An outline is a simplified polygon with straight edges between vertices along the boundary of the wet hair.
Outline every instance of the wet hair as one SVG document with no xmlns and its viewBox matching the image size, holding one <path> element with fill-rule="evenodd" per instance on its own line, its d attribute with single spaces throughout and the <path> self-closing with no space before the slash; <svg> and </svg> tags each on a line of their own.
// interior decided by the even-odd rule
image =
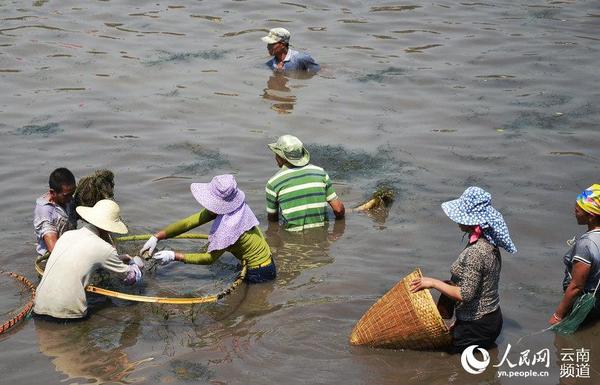
<svg viewBox="0 0 600 385">
<path fill-rule="evenodd" d="M 56 192 L 61 192 L 61 190 L 63 185 L 68 185 L 68 186 L 76 184 L 75 178 L 71 171 L 64 167 L 62 168 L 57 168 L 50 174 L 49 179 L 49 187 Z"/>
</svg>

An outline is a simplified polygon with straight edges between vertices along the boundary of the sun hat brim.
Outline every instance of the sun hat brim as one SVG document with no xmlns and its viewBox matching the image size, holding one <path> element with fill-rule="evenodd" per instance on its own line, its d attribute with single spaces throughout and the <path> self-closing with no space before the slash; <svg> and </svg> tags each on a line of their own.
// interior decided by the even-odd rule
<svg viewBox="0 0 600 385">
<path fill-rule="evenodd" d="M 242 190 L 238 189 L 236 194 L 232 200 L 228 201 L 214 195 L 210 190 L 210 183 L 191 183 L 190 188 L 192 194 L 199 204 L 208 210 L 216 214 L 227 214 L 232 212 L 239 208 L 245 202 L 245 195 Z"/>
<path fill-rule="evenodd" d="M 269 35 L 261 38 L 262 41 L 268 44 L 273 44 L 278 42 L 281 41 L 274 37 L 270 35 Z"/>
<path fill-rule="evenodd" d="M 284 159 L 294 166 L 300 167 L 308 164 L 310 160 L 310 154 L 308 150 L 303 146 L 303 156 L 299 159 L 289 159 L 285 154 L 282 149 L 278 148 L 277 143 L 269 143 L 268 146 L 270 150 Z"/>
<path fill-rule="evenodd" d="M 459 224 L 470 226 L 482 224 L 484 222 L 483 218 L 479 215 L 474 213 L 466 213 L 464 208 L 466 204 L 459 198 L 454 200 L 453 200 L 442 203 L 441 206 L 445 214 L 453 221 Z"/>
<path fill-rule="evenodd" d="M 118 234 L 127 234 L 128 230 L 125 224 L 121 220 L 113 221 L 99 214 L 98 210 L 93 207 L 79 206 L 76 208 L 76 212 L 87 222 L 103 230 Z"/>
</svg>

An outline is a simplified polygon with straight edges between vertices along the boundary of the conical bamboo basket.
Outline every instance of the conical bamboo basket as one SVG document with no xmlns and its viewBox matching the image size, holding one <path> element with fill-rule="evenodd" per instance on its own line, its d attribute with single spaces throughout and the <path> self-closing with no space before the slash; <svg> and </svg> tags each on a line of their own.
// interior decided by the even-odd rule
<svg viewBox="0 0 600 385">
<path fill-rule="evenodd" d="M 350 345 L 366 345 L 374 347 L 397 348 L 419 350 L 442 349 L 448 347 L 452 341 L 449 331 L 441 317 L 439 312 L 428 289 L 423 290 L 412 294 L 409 289 L 411 280 L 422 277 L 421 270 L 417 269 L 399 282 L 373 305 L 360 319 L 350 335 Z"/>
</svg>

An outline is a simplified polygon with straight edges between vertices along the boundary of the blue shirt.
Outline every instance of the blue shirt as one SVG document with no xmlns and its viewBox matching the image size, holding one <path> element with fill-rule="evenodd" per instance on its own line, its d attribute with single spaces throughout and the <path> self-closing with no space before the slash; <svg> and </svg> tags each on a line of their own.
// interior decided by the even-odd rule
<svg viewBox="0 0 600 385">
<path fill-rule="evenodd" d="M 307 53 L 303 53 L 290 49 L 289 48 L 287 54 L 284 60 L 283 71 L 299 71 L 318 72 L 320 69 L 320 65 L 316 63 L 314 59 Z M 277 70 L 277 63 L 275 57 L 274 57 L 265 64 L 272 70 Z"/>
</svg>

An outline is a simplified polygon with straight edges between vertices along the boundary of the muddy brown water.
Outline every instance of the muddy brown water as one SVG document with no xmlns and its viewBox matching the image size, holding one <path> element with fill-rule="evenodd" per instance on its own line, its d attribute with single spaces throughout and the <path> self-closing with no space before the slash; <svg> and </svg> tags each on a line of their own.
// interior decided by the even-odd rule
<svg viewBox="0 0 600 385">
<path fill-rule="evenodd" d="M 92 316 L 84 322 L 64 326 L 30 319 L 0 338 L 1 384 L 72 383 L 215 384 L 582 383 L 597 383 L 600 376 L 600 325 L 591 326 L 569 338 L 543 333 L 520 339 L 544 328 L 560 297 L 565 241 L 585 229 L 577 226 L 572 215 L 574 196 L 600 176 L 598 80 L 600 6 L 595 1 L 465 2 L 340 2 L 196 1 L 166 2 L 106 1 L 7 1 L 0 3 L 0 242 L 0 265 L 34 279 L 32 220 L 33 201 L 45 190 L 49 171 L 62 165 L 71 168 L 78 178 L 104 167 L 116 172 L 116 195 L 132 234 L 152 231 L 199 208 L 189 192 L 189 181 L 207 181 L 217 173 L 234 173 L 265 230 L 264 184 L 277 168 L 265 144 L 288 132 L 306 141 L 315 163 L 328 169 L 340 196 L 350 206 L 363 200 L 382 181 L 394 186 L 398 194 L 389 214 L 381 216 L 353 215 L 327 230 L 292 236 L 273 229 L 267 235 L 278 260 L 279 276 L 275 283 L 244 288 L 215 306 L 177 308 L 92 299 Z M 444 278 L 462 247 L 460 230 L 444 216 L 439 203 L 458 196 L 470 184 L 490 190 L 496 207 L 504 214 L 519 252 L 515 255 L 504 253 L 500 300 L 506 323 L 490 360 L 496 365 L 511 344 L 510 360 L 517 363 L 519 352 L 549 350 L 548 378 L 504 378 L 491 364 L 482 375 L 467 374 L 458 357 L 440 353 L 366 349 L 348 346 L 348 335 L 357 320 L 379 296 L 418 265 L 428 275 Z M 291 29 L 293 48 L 310 51 L 324 69 L 314 77 L 274 75 L 262 65 L 268 58 L 260 37 L 275 25 Z M 220 271 L 193 266 L 161 271 L 159 291 L 203 284 Z M 590 380 L 560 377 L 562 351 L 589 348 Z M 0 299 L 2 311 L 15 303 L 10 293 Z"/>
</svg>

